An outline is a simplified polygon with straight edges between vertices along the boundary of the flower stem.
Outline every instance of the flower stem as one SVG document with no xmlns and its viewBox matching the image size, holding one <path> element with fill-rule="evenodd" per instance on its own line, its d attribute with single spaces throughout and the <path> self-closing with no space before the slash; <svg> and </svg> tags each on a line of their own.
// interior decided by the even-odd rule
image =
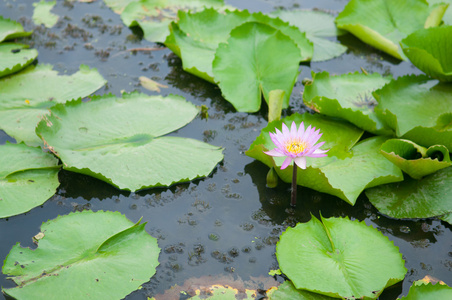
<svg viewBox="0 0 452 300">
<path fill-rule="evenodd" d="M 297 190 L 297 170 L 298 168 L 296 164 L 294 162 L 293 171 L 292 185 L 291 198 L 291 206 L 294 207 L 296 206 Z"/>
</svg>

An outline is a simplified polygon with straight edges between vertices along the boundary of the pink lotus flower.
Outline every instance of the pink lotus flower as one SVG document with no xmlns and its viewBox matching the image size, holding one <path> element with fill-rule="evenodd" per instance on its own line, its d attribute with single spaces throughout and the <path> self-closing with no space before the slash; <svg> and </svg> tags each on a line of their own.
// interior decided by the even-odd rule
<svg viewBox="0 0 452 300">
<path fill-rule="evenodd" d="M 269 133 L 272 140 L 277 147 L 269 151 L 263 152 L 271 156 L 280 157 L 286 157 L 280 169 L 285 169 L 292 161 L 302 169 L 306 169 L 306 157 L 322 157 L 327 156 L 326 152 L 330 150 L 324 150 L 318 149 L 325 143 L 323 142 L 316 144 L 322 135 L 319 129 L 317 130 L 309 125 L 305 132 L 303 121 L 297 131 L 297 128 L 295 122 L 293 122 L 290 130 L 283 122 L 282 127 L 282 133 L 277 128 L 275 133 Z"/>
</svg>

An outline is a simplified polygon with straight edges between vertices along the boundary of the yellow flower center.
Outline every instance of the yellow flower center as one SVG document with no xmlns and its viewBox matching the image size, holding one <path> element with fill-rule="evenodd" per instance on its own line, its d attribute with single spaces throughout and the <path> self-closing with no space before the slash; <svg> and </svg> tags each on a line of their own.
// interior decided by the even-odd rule
<svg viewBox="0 0 452 300">
<path fill-rule="evenodd" d="M 306 149 L 306 144 L 297 139 L 295 139 L 288 141 L 285 145 L 285 150 L 288 152 L 296 155 L 302 152 Z"/>
</svg>

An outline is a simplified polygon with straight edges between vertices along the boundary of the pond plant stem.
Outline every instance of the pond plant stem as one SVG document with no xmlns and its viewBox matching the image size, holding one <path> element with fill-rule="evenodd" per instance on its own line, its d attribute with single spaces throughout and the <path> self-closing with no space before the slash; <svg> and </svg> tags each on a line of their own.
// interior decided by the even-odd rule
<svg viewBox="0 0 452 300">
<path fill-rule="evenodd" d="M 291 206 L 294 207 L 296 206 L 297 190 L 297 166 L 294 162 L 293 171 L 292 185 L 291 196 Z"/>
</svg>

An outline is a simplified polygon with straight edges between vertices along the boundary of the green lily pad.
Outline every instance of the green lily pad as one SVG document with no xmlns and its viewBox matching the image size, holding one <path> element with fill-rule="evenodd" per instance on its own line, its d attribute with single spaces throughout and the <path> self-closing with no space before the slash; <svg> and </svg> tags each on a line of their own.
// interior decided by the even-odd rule
<svg viewBox="0 0 452 300">
<path fill-rule="evenodd" d="M 419 29 L 437 26 L 440 24 L 443 15 L 447 8 L 447 5 L 430 5 L 424 0 L 401 0 L 396 2 L 388 0 L 351 0 L 345 7 L 335 20 L 338 28 L 346 30 L 352 33 L 364 42 L 401 60 L 405 58 L 400 48 L 399 44 L 401 40 L 413 32 Z"/>
<path fill-rule="evenodd" d="M 297 184 L 322 192 L 336 196 L 353 205 L 358 197 L 364 189 L 382 184 L 404 180 L 400 169 L 386 159 L 380 152 L 381 144 L 386 141 L 387 137 L 376 137 L 367 139 L 355 145 L 361 136 L 363 131 L 348 123 L 318 115 L 311 115 L 306 113 L 302 115 L 295 114 L 280 121 L 275 121 L 268 124 L 250 147 L 246 154 L 274 168 L 281 179 L 286 182 L 292 182 L 292 165 L 281 171 L 280 167 L 284 161 L 284 157 L 272 157 L 262 152 L 276 148 L 271 139 L 268 132 L 275 132 L 275 128 L 281 130 L 282 122 L 289 126 L 294 120 L 298 126 L 302 120 L 306 126 L 311 125 L 319 129 L 323 134 L 320 140 L 325 142 L 321 149 L 329 149 L 327 157 L 315 158 L 307 157 L 307 168 L 303 170 L 298 167 L 297 174 Z"/>
<path fill-rule="evenodd" d="M 35 7 L 32 18 L 34 23 L 37 25 L 43 24 L 47 27 L 50 28 L 54 26 L 57 22 L 59 18 L 59 16 L 50 12 L 50 11 L 56 4 L 56 0 L 51 1 L 47 2 L 45 0 L 41 0 L 40 2 L 33 3 L 34 8 Z"/>
<path fill-rule="evenodd" d="M 232 30 L 228 41 L 219 45 L 212 65 L 215 79 L 221 88 L 223 96 L 239 111 L 248 112 L 255 112 L 260 110 L 262 95 L 268 104 L 270 91 L 279 89 L 285 91 L 283 108 L 287 108 L 289 104 L 289 98 L 298 76 L 299 63 L 301 58 L 299 49 L 292 39 L 270 26 L 255 22 L 250 22 L 239 26 Z"/>
<path fill-rule="evenodd" d="M 123 94 L 123 98 L 118 98 L 112 95 L 92 98 L 90 102 L 84 103 L 80 100 L 59 104 L 51 108 L 51 115 L 39 123 L 36 132 L 62 161 L 65 169 L 92 176 L 110 183 L 119 188 L 133 191 L 156 186 L 169 186 L 175 183 L 207 176 L 223 158 L 222 149 L 193 139 L 161 136 L 180 128 L 188 123 L 197 115 L 198 111 L 196 107 L 181 97 L 172 95 L 165 98 L 158 96 L 148 96 L 142 93 Z"/>
<path fill-rule="evenodd" d="M 32 34 L 32 32 L 25 32 L 22 25 L 19 23 L 13 20 L 2 18 L 4 17 L 0 15 L 0 42 L 5 40 L 16 39 L 14 38 L 24 37 L 28 36 Z"/>
<path fill-rule="evenodd" d="M 324 61 L 342 55 L 348 48 L 336 42 L 331 41 L 325 38 L 334 37 L 344 34 L 346 32 L 338 29 L 334 21 L 336 19 L 330 14 L 320 11 L 296 10 L 279 10 L 271 13 L 272 16 L 276 16 L 294 26 L 298 27 L 301 32 L 305 32 L 308 39 L 314 43 L 314 53 L 311 61 Z"/>
<path fill-rule="evenodd" d="M 97 212 L 85 211 L 58 217 L 42 224 L 40 233 L 34 237 L 38 244 L 37 250 L 21 247 L 18 243 L 12 248 L 5 261 L 2 271 L 7 274 L 19 287 L 1 290 L 6 294 L 17 299 L 121 299 L 138 288 L 153 276 L 158 265 L 159 248 L 156 240 L 145 231 L 145 223 L 140 224 L 141 220 L 134 224 L 118 212 Z"/>
<path fill-rule="evenodd" d="M 445 146 L 439 145 L 432 146 L 427 149 L 407 140 L 395 139 L 389 139 L 381 146 L 381 153 L 389 160 L 399 167 L 403 171 L 415 179 L 419 179 L 425 176 L 452 165 L 449 152 Z"/>
<path fill-rule="evenodd" d="M 0 55 L 2 59 L 0 62 L 0 77 L 14 73 L 24 68 L 30 64 L 36 59 L 38 55 L 38 51 L 35 49 L 26 49 L 29 47 L 28 45 L 12 43 L 0 43 Z"/>
<path fill-rule="evenodd" d="M 132 1 L 125 7 L 121 13 L 121 18 L 126 26 L 140 26 L 144 33 L 144 38 L 150 41 L 163 43 L 170 32 L 169 31 L 168 27 L 171 22 L 178 19 L 177 15 L 178 11 L 201 11 L 207 8 L 212 8 L 219 9 L 224 7 L 224 3 L 223 0 L 197 0 L 193 1 L 179 0 L 169 0 L 165 1 L 159 0 L 141 0 L 139 1 Z"/>
<path fill-rule="evenodd" d="M 408 76 L 400 77 L 385 86 L 381 89 L 374 92 L 374 95 L 377 100 L 378 104 L 374 109 L 379 118 L 395 131 L 397 137 L 403 138 L 414 142 L 425 147 L 436 145 L 444 145 L 452 152 L 452 86 L 447 84 L 441 83 L 426 76 Z"/>
<path fill-rule="evenodd" d="M 446 285 L 442 285 L 438 283 L 434 284 L 428 283 L 429 284 L 417 283 L 420 281 L 416 281 L 410 288 L 407 296 L 400 298 L 400 300 L 431 300 L 448 299 L 452 299 L 452 288 Z"/>
<path fill-rule="evenodd" d="M 372 204 L 382 213 L 394 218 L 426 218 L 443 215 L 452 211 L 452 167 L 448 167 L 430 175 L 418 180 L 410 178 L 406 178 L 403 182 L 384 185 L 366 190 L 366 194 Z"/>
<path fill-rule="evenodd" d="M 53 155 L 44 152 L 39 148 L 35 148 L 29 147 L 24 144 L 13 144 L 7 143 L 0 146 L 0 218 L 8 217 L 26 212 L 37 206 L 42 204 L 55 194 L 56 188 L 59 186 L 58 175 L 59 168 L 58 161 Z"/>
<path fill-rule="evenodd" d="M 444 14 L 442 19 L 444 24 L 447 25 L 452 25 L 452 0 L 428 0 L 429 4 L 448 4 L 449 6 L 445 13 Z"/>
<path fill-rule="evenodd" d="M 306 105 L 318 112 L 329 116 L 342 118 L 367 131 L 376 134 L 392 134 L 392 130 L 387 127 L 377 116 L 374 111 L 374 107 L 378 104 L 372 94 L 373 91 L 382 87 L 391 81 L 391 77 L 384 77 L 377 73 L 369 74 L 357 73 L 352 73 L 335 76 L 330 76 L 328 72 L 314 73 L 311 74 L 313 78 L 312 83 L 306 85 L 303 94 L 303 100 Z"/>
<path fill-rule="evenodd" d="M 53 71 L 51 65 L 39 65 L 35 66 L 30 66 L 23 71 L 13 76 L 1 78 L 0 85 L 0 128 L 19 142 L 22 141 L 29 145 L 34 146 L 42 145 L 42 141 L 35 133 L 35 128 L 37 124 L 43 116 L 48 114 L 48 108 L 58 103 L 63 103 L 68 100 L 75 99 L 87 96 L 94 92 L 106 83 L 105 79 L 100 75 L 96 69 L 91 69 L 87 66 L 81 65 L 79 71 L 69 76 L 65 75 L 60 75 L 55 71 Z"/>
<path fill-rule="evenodd" d="M 440 219 L 450 224 L 451 226 L 452 224 L 452 212 L 450 213 L 449 213 L 439 217 L 439 219 Z"/>
<path fill-rule="evenodd" d="M 215 84 L 212 68 L 212 63 L 215 57 L 215 53 L 220 43 L 226 43 L 232 29 L 246 22 L 259 22 L 274 27 L 292 39 L 300 49 L 301 55 L 301 61 L 311 60 L 313 52 L 313 44 L 307 39 L 305 34 L 300 32 L 296 27 L 289 25 L 279 19 L 269 17 L 261 13 L 256 13 L 250 14 L 247 10 L 241 11 L 227 11 L 223 14 L 213 9 L 207 9 L 201 12 L 191 13 L 179 12 L 179 23 L 172 23 L 170 27 L 171 32 L 164 44 L 181 58 L 184 70 Z"/>
<path fill-rule="evenodd" d="M 432 77 L 440 80 L 449 82 L 452 81 L 452 58 L 450 54 L 452 51 L 452 26 L 423 29 L 416 31 L 401 41 L 402 50 L 412 63 L 421 70 Z"/>
<path fill-rule="evenodd" d="M 271 289 L 266 293 L 269 300 L 285 300 L 289 299 L 296 300 L 332 300 L 338 298 L 334 298 L 320 294 L 311 292 L 306 290 L 296 289 L 290 281 L 286 281 L 276 288 Z"/>
<path fill-rule="evenodd" d="M 296 288 L 323 294 L 328 296 L 355 299 L 364 297 L 374 299 L 382 292 L 385 287 L 390 286 L 402 280 L 407 272 L 401 254 L 391 241 L 377 230 L 358 221 L 351 221 L 347 218 L 333 218 L 317 220 L 313 215 L 311 220 L 306 223 L 300 223 L 294 228 L 289 227 L 281 236 L 276 246 L 276 254 L 281 270 L 293 283 Z"/>
</svg>

